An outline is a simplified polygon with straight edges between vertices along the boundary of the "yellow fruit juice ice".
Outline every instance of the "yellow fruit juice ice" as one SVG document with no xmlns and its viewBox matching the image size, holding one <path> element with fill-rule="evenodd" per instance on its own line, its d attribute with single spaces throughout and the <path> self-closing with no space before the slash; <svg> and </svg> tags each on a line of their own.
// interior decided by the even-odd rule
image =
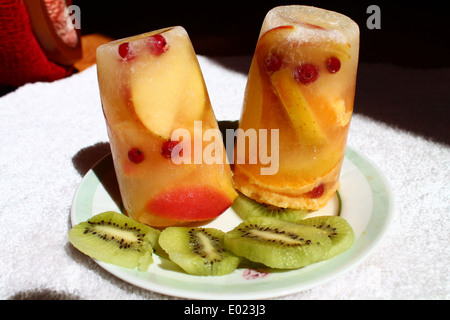
<svg viewBox="0 0 450 320">
<path fill-rule="evenodd" d="M 115 168 L 124 208 L 128 215 L 138 221 L 153 226 L 166 226 L 206 220 L 217 217 L 231 205 L 237 194 L 232 185 L 231 171 L 226 158 L 226 154 L 198 61 L 187 32 L 181 27 L 172 27 L 116 41 L 100 46 L 97 51 L 97 65 L 100 94 Z"/>
<path fill-rule="evenodd" d="M 280 6 L 269 11 L 263 23 L 249 72 L 243 107 L 239 127 L 245 132 L 253 129 L 257 132 L 278 130 L 279 139 L 267 142 L 278 146 L 266 146 L 267 150 L 248 148 L 240 163 L 236 159 L 233 167 L 235 186 L 244 194 L 258 201 L 276 206 L 310 210 L 317 210 L 324 206 L 339 188 L 339 176 L 345 153 L 348 132 L 353 108 L 359 49 L 359 29 L 356 23 L 342 14 L 308 6 Z M 265 165 L 259 161 L 255 164 L 250 163 L 252 152 L 267 153 L 268 150 L 277 150 L 279 161 L 278 171 L 273 174 L 261 174 L 261 170 Z"/>
</svg>

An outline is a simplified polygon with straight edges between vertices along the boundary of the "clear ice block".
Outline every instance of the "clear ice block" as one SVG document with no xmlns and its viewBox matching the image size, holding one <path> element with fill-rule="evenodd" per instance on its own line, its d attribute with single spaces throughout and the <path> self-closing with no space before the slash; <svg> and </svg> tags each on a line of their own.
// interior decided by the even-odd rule
<svg viewBox="0 0 450 320">
<path fill-rule="evenodd" d="M 97 51 L 97 65 L 100 94 L 115 168 L 124 208 L 127 214 L 137 221 L 154 226 L 165 226 L 207 220 L 218 216 L 230 206 L 237 195 L 232 185 L 231 171 L 226 158 L 226 154 L 197 58 L 187 33 L 182 27 L 177 26 L 119 40 L 100 46 Z"/>
<path fill-rule="evenodd" d="M 266 150 L 248 148 L 245 155 L 245 161 L 236 161 L 233 169 L 235 186 L 244 194 L 258 201 L 277 206 L 313 210 L 321 209 L 335 193 L 339 186 L 339 176 L 345 153 L 348 132 L 353 109 L 359 49 L 359 26 L 349 18 L 341 14 L 313 7 L 293 5 L 277 7 L 268 12 L 263 23 L 251 65 L 244 100 L 244 104 L 239 126 L 245 132 L 249 130 L 279 130 L 279 140 L 270 141 Z M 267 165 L 259 161 L 255 164 L 249 163 L 254 153 L 265 154 L 271 149 L 278 150 L 279 164 L 277 173 L 268 175 L 261 174 L 261 169 Z M 269 144 L 277 143 L 278 149 Z"/>
</svg>

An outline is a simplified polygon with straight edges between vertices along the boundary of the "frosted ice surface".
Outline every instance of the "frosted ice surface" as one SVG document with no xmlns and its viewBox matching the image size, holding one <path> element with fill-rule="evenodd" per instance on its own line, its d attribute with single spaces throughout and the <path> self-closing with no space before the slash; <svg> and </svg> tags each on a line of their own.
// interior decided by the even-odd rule
<svg viewBox="0 0 450 320">
<path fill-rule="evenodd" d="M 294 37 L 300 39 L 304 42 L 318 42 L 329 41 L 347 43 L 351 44 L 359 40 L 359 26 L 352 20 L 343 14 L 314 7 L 293 5 L 291 6 L 281 6 L 271 9 L 266 16 L 262 26 L 260 36 L 269 30 L 281 26 L 291 25 L 295 27 L 295 31 L 291 33 L 289 37 Z"/>
</svg>

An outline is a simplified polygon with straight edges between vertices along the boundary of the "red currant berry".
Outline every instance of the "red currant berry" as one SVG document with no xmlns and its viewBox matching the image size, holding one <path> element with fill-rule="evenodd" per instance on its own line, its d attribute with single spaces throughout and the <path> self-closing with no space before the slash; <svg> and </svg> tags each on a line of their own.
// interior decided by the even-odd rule
<svg viewBox="0 0 450 320">
<path fill-rule="evenodd" d="M 140 149 L 136 148 L 133 148 L 128 151 L 128 157 L 130 161 L 136 164 L 137 164 L 141 163 L 144 159 L 144 155 L 142 151 Z"/>
<path fill-rule="evenodd" d="M 158 34 L 159 35 L 155 35 L 149 38 L 150 46 L 152 53 L 156 55 L 159 55 L 167 51 L 168 49 L 168 47 L 166 39 L 162 35 Z"/>
<path fill-rule="evenodd" d="M 323 184 L 320 184 L 320 185 L 316 187 L 312 190 L 306 194 L 307 197 L 315 199 L 316 198 L 320 198 L 323 194 L 325 189 Z"/>
<path fill-rule="evenodd" d="M 123 42 L 125 43 L 120 44 L 118 50 L 120 57 L 125 60 L 130 60 L 134 58 L 135 57 L 132 51 L 131 50 L 128 42 Z"/>
<path fill-rule="evenodd" d="M 295 69 L 293 74 L 295 79 L 300 83 L 306 85 L 312 83 L 317 80 L 319 73 L 319 72 L 316 66 L 311 64 L 304 64 Z"/>
<path fill-rule="evenodd" d="M 177 141 L 174 141 L 170 140 L 165 142 L 164 142 L 162 146 L 161 153 L 164 158 L 171 159 L 172 155 L 172 151 L 175 146 L 179 143 L 181 142 Z"/>
<path fill-rule="evenodd" d="M 327 70 L 331 73 L 335 73 L 339 71 L 341 67 L 341 63 L 339 59 L 335 57 L 329 57 L 331 58 L 327 59 L 326 64 Z"/>
<path fill-rule="evenodd" d="M 269 54 L 265 59 L 264 64 L 265 62 L 265 67 L 267 72 L 270 73 L 278 71 L 280 69 L 281 69 L 283 62 L 283 60 L 281 56 L 276 54 L 272 55 L 273 54 Z"/>
</svg>

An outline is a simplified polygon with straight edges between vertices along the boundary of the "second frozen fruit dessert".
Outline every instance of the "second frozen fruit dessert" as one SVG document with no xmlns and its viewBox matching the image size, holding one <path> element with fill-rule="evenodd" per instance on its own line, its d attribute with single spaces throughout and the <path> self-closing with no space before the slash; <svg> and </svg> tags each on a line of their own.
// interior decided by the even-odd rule
<svg viewBox="0 0 450 320">
<path fill-rule="evenodd" d="M 197 58 L 187 33 L 182 27 L 172 27 L 105 44 L 97 49 L 97 66 L 99 87 L 116 174 L 125 211 L 133 219 L 152 226 L 167 226 L 215 218 L 227 209 L 238 195 L 232 185 L 231 172 L 222 140 L 218 128 Z"/>
<path fill-rule="evenodd" d="M 258 201 L 275 206 L 309 210 L 317 210 L 323 207 L 335 193 L 339 186 L 339 176 L 344 157 L 348 132 L 353 108 L 359 48 L 359 29 L 357 24 L 342 14 L 308 6 L 280 6 L 269 11 L 263 23 L 249 73 L 243 109 L 239 125 L 243 132 L 254 130 L 258 135 L 264 130 L 279 130 L 279 139 L 272 141 L 266 146 L 259 144 L 259 149 L 247 149 L 246 154 L 235 162 L 234 171 L 234 180 L 237 188 L 244 194 Z M 269 149 L 279 153 L 279 165 L 276 173 L 263 175 L 261 169 L 266 165 L 260 161 L 251 164 L 253 153 L 268 154 Z"/>
</svg>

